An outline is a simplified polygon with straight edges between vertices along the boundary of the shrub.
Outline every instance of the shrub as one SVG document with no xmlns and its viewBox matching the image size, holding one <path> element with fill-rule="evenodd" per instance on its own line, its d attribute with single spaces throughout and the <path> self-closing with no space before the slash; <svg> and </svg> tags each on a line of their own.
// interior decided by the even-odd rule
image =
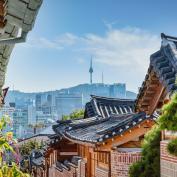
<svg viewBox="0 0 177 177">
<path fill-rule="evenodd" d="M 11 125 L 11 121 L 9 117 L 7 116 L 3 116 L 0 120 L 0 177 L 25 177 L 29 176 L 29 175 L 22 172 L 19 167 L 19 157 L 18 150 L 16 147 L 17 144 L 15 139 L 13 137 L 13 133 L 11 132 L 6 132 L 6 129 L 7 125 Z"/>
<path fill-rule="evenodd" d="M 130 168 L 129 173 L 130 177 L 160 177 L 160 146 L 161 132 L 158 126 L 156 124 L 145 136 L 144 141 L 142 145 L 142 157 L 141 161 L 138 162 L 133 164 Z"/>
<path fill-rule="evenodd" d="M 32 141 L 29 141 L 23 144 L 19 147 L 20 154 L 23 156 L 30 155 L 31 151 L 35 149 L 41 149 L 43 145 L 43 142 L 39 142 L 35 140 L 30 140 Z"/>
<path fill-rule="evenodd" d="M 172 97 L 171 101 L 167 104 L 163 106 L 162 111 L 162 115 L 160 116 L 159 121 L 158 120 L 161 129 L 165 129 L 175 131 L 177 131 L 177 123 L 176 125 L 177 119 L 177 93 L 175 93 Z"/>
<path fill-rule="evenodd" d="M 173 139 L 175 140 L 171 140 L 168 144 L 167 149 L 170 154 L 177 156 L 177 139 Z"/>
<path fill-rule="evenodd" d="M 62 120 L 66 120 L 75 119 L 83 118 L 84 116 L 84 110 L 82 109 L 80 110 L 76 110 L 69 115 L 64 115 L 62 116 Z"/>
</svg>

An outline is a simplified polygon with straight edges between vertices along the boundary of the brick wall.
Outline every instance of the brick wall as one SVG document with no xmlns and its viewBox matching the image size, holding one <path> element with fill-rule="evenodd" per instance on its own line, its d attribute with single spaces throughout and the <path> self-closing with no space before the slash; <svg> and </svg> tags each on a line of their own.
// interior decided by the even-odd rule
<svg viewBox="0 0 177 177">
<path fill-rule="evenodd" d="M 127 177 L 129 176 L 128 173 L 129 168 L 131 164 L 140 160 L 141 159 L 141 155 L 140 152 L 124 152 L 112 151 L 111 154 L 111 177 Z"/>
<path fill-rule="evenodd" d="M 97 167 L 96 168 L 96 177 L 108 177 L 109 175 L 109 171 L 108 170 Z"/>
<path fill-rule="evenodd" d="M 177 157 L 169 154 L 167 151 L 167 145 L 169 141 L 161 141 L 160 148 L 160 159 L 161 173 L 161 177 L 177 177 Z"/>
</svg>

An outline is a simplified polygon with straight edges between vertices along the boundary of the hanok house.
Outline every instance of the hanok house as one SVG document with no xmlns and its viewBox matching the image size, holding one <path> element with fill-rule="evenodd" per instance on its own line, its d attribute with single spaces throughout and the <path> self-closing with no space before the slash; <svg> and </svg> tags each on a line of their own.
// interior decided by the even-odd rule
<svg viewBox="0 0 177 177">
<path fill-rule="evenodd" d="M 30 142 L 32 141 L 33 142 L 35 141 L 43 144 L 43 145 L 42 149 L 34 149 L 31 153 L 30 151 L 30 156 L 25 156 L 21 157 L 20 167 L 22 171 L 29 173 L 33 176 L 49 176 L 49 171 L 50 165 L 54 163 L 56 161 L 55 158 L 57 158 L 56 153 L 56 152 L 53 148 L 54 145 L 59 141 L 58 137 L 53 130 L 51 125 L 43 130 L 39 133 L 33 136 L 22 140 L 23 141 L 18 142 L 18 146 L 20 147 L 20 146 Z"/>
<path fill-rule="evenodd" d="M 152 115 L 155 110 L 157 111 L 166 103 L 170 100 L 170 96 L 176 91 L 177 87 L 175 83 L 177 74 L 177 38 L 164 35 L 166 34 L 161 34 L 162 42 L 160 50 L 151 55 L 149 69 L 138 95 L 136 103 L 136 111 L 143 111 L 150 115 Z M 177 157 L 170 155 L 167 151 L 167 145 L 170 139 L 177 137 L 177 132 L 163 131 L 162 134 L 162 139 L 160 148 L 161 152 L 161 158 L 160 162 L 161 168 L 161 177 L 168 177 L 177 176 Z"/>
<path fill-rule="evenodd" d="M 92 96 L 92 98 L 90 102 L 86 104 L 85 112 L 85 116 L 83 119 L 60 121 L 56 125 L 52 126 L 56 134 L 53 140 L 50 141 L 50 145 L 46 151 L 47 153 L 43 155 L 44 159 L 40 166 L 42 167 L 40 173 L 35 172 L 36 176 L 43 176 L 58 177 L 62 176 L 71 177 L 77 176 L 78 177 L 106 177 L 110 176 L 115 177 L 127 177 L 129 167 L 132 163 L 141 159 L 141 142 L 144 137 L 144 135 L 152 126 L 156 117 L 152 116 L 147 116 L 145 112 L 135 113 L 134 108 L 135 102 L 131 100 L 107 98 L 103 97 Z M 36 159 L 41 159 L 43 156 L 37 156 Z"/>
<path fill-rule="evenodd" d="M 176 91 L 176 87 L 175 83 L 177 71 L 177 38 L 176 38 L 162 34 L 162 42 L 160 50 L 151 55 L 149 68 L 144 81 L 139 91 L 136 101 L 121 99 L 117 99 L 93 96 L 90 102 L 86 104 L 85 111 L 85 117 L 82 119 L 62 121 L 58 121 L 58 124 L 53 126 L 56 135 L 52 142 L 52 149 L 48 155 L 53 161 L 50 160 L 48 172 L 49 176 L 58 177 L 62 176 L 95 177 L 109 177 L 128 177 L 128 169 L 131 164 L 141 159 L 141 142 L 144 138 L 144 134 L 151 128 L 154 123 L 154 120 L 158 117 L 158 113 L 163 105 L 170 100 L 172 93 Z M 176 175 L 177 163 L 177 158 L 169 154 L 166 150 L 167 142 L 171 139 L 177 136 L 177 135 L 167 131 L 162 132 L 161 151 L 161 177 L 170 177 Z"/>
</svg>

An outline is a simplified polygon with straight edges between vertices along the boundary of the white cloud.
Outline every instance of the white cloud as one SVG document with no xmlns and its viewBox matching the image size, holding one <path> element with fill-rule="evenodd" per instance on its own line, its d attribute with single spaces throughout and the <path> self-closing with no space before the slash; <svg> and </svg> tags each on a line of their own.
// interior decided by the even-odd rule
<svg viewBox="0 0 177 177">
<path fill-rule="evenodd" d="M 62 35 L 57 38 L 55 42 L 60 45 L 71 46 L 75 44 L 79 39 L 80 38 L 70 33 L 66 33 Z"/>
<path fill-rule="evenodd" d="M 51 40 L 48 39 L 43 37 L 37 38 L 29 38 L 25 44 L 22 46 L 27 47 L 34 48 L 32 47 L 38 48 L 51 49 L 62 50 L 66 47 L 72 46 L 73 45 L 77 42 L 78 38 L 78 37 L 70 33 L 66 33 L 60 36 L 55 39 Z"/>
<path fill-rule="evenodd" d="M 93 55 L 94 61 L 100 63 L 112 66 L 121 67 L 133 68 L 142 73 L 146 72 L 149 61 L 149 56 L 154 52 L 159 49 L 160 41 L 159 37 L 141 29 L 129 27 L 121 29 L 114 29 L 110 23 L 107 31 L 104 36 L 99 35 L 95 34 L 86 34 L 81 37 L 70 33 L 66 33 L 60 36 L 53 40 L 51 40 L 44 38 L 33 39 L 29 39 L 26 46 L 33 47 L 55 49 L 60 51 L 64 51 L 72 53 L 73 57 L 78 59 L 79 62 L 83 62 L 83 58 L 85 55 L 89 56 Z"/>
<path fill-rule="evenodd" d="M 158 36 L 156 36 L 142 30 L 135 28 L 128 28 L 124 29 L 113 29 L 108 31 L 104 37 L 92 34 L 88 34 L 85 38 L 85 40 L 88 46 L 87 50 L 94 55 L 97 62 L 104 63 L 108 65 L 116 66 L 137 67 L 137 69 L 141 70 L 147 69 L 150 54 L 151 54 L 157 50 L 158 50 L 160 42 Z"/>
<path fill-rule="evenodd" d="M 83 64 L 85 62 L 84 58 L 79 58 L 81 57 L 77 58 L 76 57 L 77 62 L 81 64 Z"/>
<path fill-rule="evenodd" d="M 129 27 L 121 29 L 116 29 L 113 21 L 109 25 L 106 21 L 107 25 L 107 29 L 104 35 L 100 35 L 91 33 L 80 36 L 69 33 L 65 33 L 52 39 L 41 37 L 33 38 L 29 36 L 26 43 L 18 45 L 13 53 L 15 59 L 10 60 L 8 73 L 8 80 L 7 85 L 11 85 L 11 81 L 16 82 L 20 89 L 42 90 L 45 88 L 47 90 L 63 87 L 68 87 L 79 83 L 83 83 L 87 81 L 89 76 L 88 74 L 89 62 L 90 57 L 93 56 L 94 70 L 94 82 L 98 82 L 101 81 L 101 73 L 104 69 L 105 83 L 112 83 L 123 82 L 127 83 L 127 88 L 134 91 L 137 91 L 137 87 L 141 86 L 141 84 L 147 71 L 150 55 L 159 49 L 160 45 L 160 38 L 156 35 L 141 29 Z M 34 83 L 33 88 L 29 86 L 30 82 Z M 23 50 L 24 45 L 27 49 Z M 52 79 L 46 79 L 52 76 Z M 29 83 L 25 83 L 27 79 Z M 25 69 L 26 65 L 29 68 Z M 30 53 L 34 53 L 31 56 Z M 23 72 L 23 77 L 21 78 Z"/>
</svg>

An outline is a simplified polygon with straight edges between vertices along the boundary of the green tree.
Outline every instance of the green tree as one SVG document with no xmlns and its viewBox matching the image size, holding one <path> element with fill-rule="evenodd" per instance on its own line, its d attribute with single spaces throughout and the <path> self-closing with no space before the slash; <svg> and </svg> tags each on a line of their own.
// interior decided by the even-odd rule
<svg viewBox="0 0 177 177">
<path fill-rule="evenodd" d="M 175 93 L 172 97 L 171 101 L 167 104 L 163 106 L 162 111 L 162 115 L 160 116 L 159 121 L 158 120 L 161 129 L 165 129 L 175 131 L 177 131 L 177 123 L 176 125 L 177 119 L 177 93 Z"/>
<path fill-rule="evenodd" d="M 164 105 L 162 109 L 161 115 L 158 120 L 158 123 L 155 128 L 154 128 L 145 136 L 144 143 L 142 147 L 142 160 L 138 162 L 133 164 L 130 168 L 129 175 L 130 173 L 130 177 L 150 177 L 148 176 L 155 177 L 159 177 L 160 175 L 160 141 L 161 139 L 160 132 L 165 129 L 173 131 L 177 131 L 177 123 L 176 125 L 177 119 L 177 93 L 175 93 L 172 97 L 170 102 Z M 170 141 L 167 147 L 168 152 L 172 154 L 177 156 L 177 139 L 175 139 Z"/>
<path fill-rule="evenodd" d="M 29 141 L 23 144 L 19 147 L 19 151 L 21 156 L 27 156 L 31 154 L 32 150 L 37 149 L 41 149 L 43 145 L 43 142 L 39 142 L 35 140 L 30 140 L 32 141 Z"/>
<path fill-rule="evenodd" d="M 62 116 L 62 120 L 66 120 L 75 119 L 83 118 L 84 116 L 84 110 L 82 109 L 80 110 L 76 110 L 69 115 L 64 115 Z"/>
<path fill-rule="evenodd" d="M 177 156 L 177 139 L 175 139 L 171 140 L 168 144 L 167 149 L 170 154 Z"/>
<path fill-rule="evenodd" d="M 169 130 L 173 131 L 177 131 L 177 123 L 176 125 L 177 119 L 177 93 L 174 93 L 170 102 L 164 106 L 162 110 L 162 114 L 159 119 L 159 125 L 162 130 L 166 129 Z M 171 140 L 168 144 L 167 149 L 170 154 L 177 156 L 177 139 L 173 139 L 175 140 Z"/>
<path fill-rule="evenodd" d="M 160 177 L 160 148 L 161 132 L 158 126 L 159 125 L 155 125 L 145 136 L 144 141 L 142 147 L 142 157 L 141 161 L 138 162 L 133 164 L 130 168 L 129 173 L 130 177 Z"/>
</svg>

